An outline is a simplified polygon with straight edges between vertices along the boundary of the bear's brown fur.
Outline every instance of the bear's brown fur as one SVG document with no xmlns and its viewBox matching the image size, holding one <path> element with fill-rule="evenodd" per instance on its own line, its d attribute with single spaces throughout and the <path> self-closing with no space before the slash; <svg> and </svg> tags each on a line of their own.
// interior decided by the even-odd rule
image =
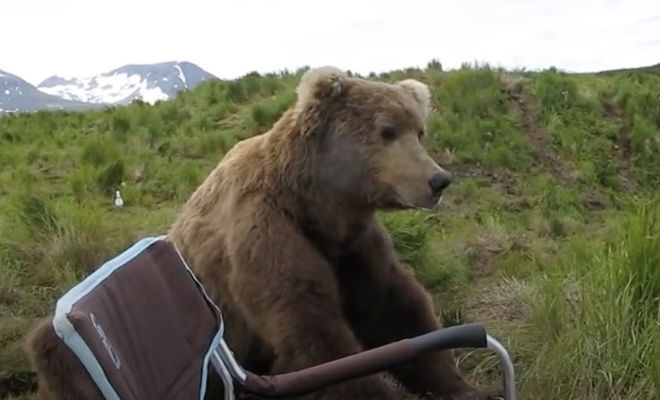
<svg viewBox="0 0 660 400">
<path fill-rule="evenodd" d="M 430 95 L 425 85 L 412 79 L 392 84 L 350 77 L 331 66 L 308 71 L 299 83 L 297 101 L 268 132 L 237 143 L 189 199 L 168 233 L 223 312 L 227 330 L 226 339 L 242 366 L 258 373 L 279 373 L 307 367 L 406 337 L 422 334 L 440 328 L 429 296 L 408 269 L 400 265 L 387 232 L 374 216 L 378 209 L 432 208 L 451 177 L 427 155 L 420 142 L 430 105 Z M 435 398 L 484 399 L 488 396 L 465 381 L 447 351 L 428 355 L 412 364 L 389 371 L 406 389 L 415 394 L 430 394 Z M 373 375 L 324 388 L 307 397 L 316 399 L 399 399 L 403 398 L 381 375 Z M 46 375 L 45 358 L 57 337 L 43 329 L 32 337 L 32 358 L 38 372 Z M 63 359 L 57 366 L 64 375 L 39 381 L 55 392 L 70 392 L 72 385 L 52 382 L 74 376 L 74 367 Z"/>
</svg>

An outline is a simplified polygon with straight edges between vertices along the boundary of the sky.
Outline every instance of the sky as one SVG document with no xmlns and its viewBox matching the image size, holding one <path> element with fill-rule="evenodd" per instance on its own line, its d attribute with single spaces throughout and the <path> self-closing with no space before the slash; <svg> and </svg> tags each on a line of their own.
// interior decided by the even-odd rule
<svg viewBox="0 0 660 400">
<path fill-rule="evenodd" d="M 220 78 L 231 79 L 252 71 L 267 72 L 306 66 L 332 65 L 364 74 L 414 66 L 424 67 L 430 59 L 438 59 L 445 69 L 457 68 L 464 62 L 487 62 L 496 66 L 533 70 L 554 66 L 563 70 L 581 72 L 660 63 L 660 0 L 648 0 L 332 0 L 328 1 L 298 0 L 111 0 L 0 0 L 0 68 L 35 84 L 52 75 L 84 77 L 102 73 L 124 65 L 180 60 L 192 62 Z"/>
</svg>

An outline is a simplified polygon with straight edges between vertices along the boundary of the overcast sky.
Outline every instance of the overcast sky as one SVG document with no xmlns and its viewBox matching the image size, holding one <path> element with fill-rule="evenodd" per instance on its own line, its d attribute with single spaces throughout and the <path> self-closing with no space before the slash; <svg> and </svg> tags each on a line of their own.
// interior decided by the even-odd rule
<svg viewBox="0 0 660 400">
<path fill-rule="evenodd" d="M 423 66 L 432 58 L 438 58 L 446 68 L 458 67 L 463 62 L 486 61 L 499 66 L 533 69 L 553 66 L 572 71 L 585 71 L 652 64 L 660 61 L 660 1 L 656 0 L 386 0 L 237 0 L 231 1 L 203 0 L 0 0 L 0 68 L 36 84 L 51 75 L 86 76 L 103 72 L 131 63 L 151 63 L 174 60 L 192 61 L 220 78 L 232 78 L 253 70 L 262 72 L 328 64 L 364 73 L 410 66 Z"/>
</svg>

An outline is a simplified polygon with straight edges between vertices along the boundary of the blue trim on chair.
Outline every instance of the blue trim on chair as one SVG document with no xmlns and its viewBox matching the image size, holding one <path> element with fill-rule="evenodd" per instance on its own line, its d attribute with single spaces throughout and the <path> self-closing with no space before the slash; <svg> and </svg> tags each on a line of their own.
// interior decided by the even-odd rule
<svg viewBox="0 0 660 400">
<path fill-rule="evenodd" d="M 173 243 L 173 246 L 187 271 L 193 280 L 209 303 L 217 311 L 217 315 L 219 319 L 219 325 L 217 333 L 213 338 L 204 357 L 204 360 L 202 366 L 200 388 L 200 400 L 203 400 L 206 392 L 206 384 L 208 377 L 208 367 L 210 359 L 213 353 L 218 347 L 220 344 L 224 334 L 224 323 L 220 309 L 213 301 L 207 293 L 204 287 L 187 263 L 183 256 L 177 247 Z M 218 373 L 222 373 L 219 370 Z"/>
</svg>

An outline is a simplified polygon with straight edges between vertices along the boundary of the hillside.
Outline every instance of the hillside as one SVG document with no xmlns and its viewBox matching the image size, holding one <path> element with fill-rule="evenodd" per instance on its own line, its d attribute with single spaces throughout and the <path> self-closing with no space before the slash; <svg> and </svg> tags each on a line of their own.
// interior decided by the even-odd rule
<svg viewBox="0 0 660 400">
<path fill-rule="evenodd" d="M 571 76 L 554 70 L 533 73 L 497 70 L 484 65 L 468 65 L 448 73 L 432 62 L 428 68 L 389 72 L 378 77 L 389 81 L 413 76 L 433 86 L 435 107 L 425 144 L 435 158 L 457 177 L 437 213 L 401 212 L 380 215 L 391 232 L 403 260 L 416 270 L 421 281 L 435 294 L 443 322 L 482 321 L 510 350 L 516 363 L 520 399 L 656 400 L 660 370 L 659 300 L 660 288 L 660 202 L 658 197 L 660 149 L 660 73 L 630 72 Z M 102 110 L 42 112 L 0 117 L 0 397 L 29 399 L 33 381 L 22 352 L 22 336 L 34 319 L 50 310 L 56 297 L 99 264 L 144 235 L 163 233 L 185 200 L 230 147 L 239 140 L 265 131 L 295 99 L 294 90 L 301 73 L 249 74 L 236 81 L 209 80 L 169 101 L 152 106 L 141 102 Z M 459 360 L 472 377 L 488 385 L 500 385 L 496 361 L 487 351 L 461 351 Z M 119 187 L 126 203 L 124 209 L 113 209 L 113 193 Z"/>
</svg>

